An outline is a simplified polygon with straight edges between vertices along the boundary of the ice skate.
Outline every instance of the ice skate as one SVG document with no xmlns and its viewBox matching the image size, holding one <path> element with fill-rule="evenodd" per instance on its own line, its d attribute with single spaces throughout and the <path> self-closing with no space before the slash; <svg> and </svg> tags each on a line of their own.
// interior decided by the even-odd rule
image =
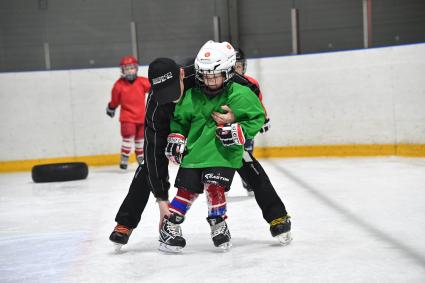
<svg viewBox="0 0 425 283">
<path fill-rule="evenodd" d="M 131 229 L 123 225 L 119 224 L 117 224 L 110 236 L 109 238 L 115 245 L 115 251 L 118 252 L 121 250 L 122 246 L 128 243 L 128 241 L 133 229 Z"/>
<path fill-rule="evenodd" d="M 211 236 L 215 247 L 222 249 L 224 251 L 228 251 L 231 247 L 232 245 L 230 241 L 231 239 L 230 231 L 229 230 L 227 224 L 222 216 L 219 216 L 214 218 L 210 217 L 207 217 L 207 220 L 210 225 L 211 229 Z"/>
<path fill-rule="evenodd" d="M 160 230 L 159 245 L 159 250 L 166 252 L 173 253 L 177 253 L 181 252 L 184 247 L 185 247 L 186 243 L 185 239 L 182 237 L 182 233 L 180 225 L 184 220 L 184 216 L 176 214 L 169 215 L 169 217 L 165 216 L 162 226 Z"/>
<path fill-rule="evenodd" d="M 292 241 L 291 230 L 291 224 L 290 217 L 291 216 L 287 215 L 286 216 L 278 218 L 274 220 L 270 223 L 270 231 L 273 237 L 275 238 L 284 246 L 288 245 Z"/>
<path fill-rule="evenodd" d="M 125 170 L 127 169 L 128 165 L 129 156 L 127 156 L 122 154 L 120 160 L 120 166 L 119 164 L 120 169 Z"/>
</svg>

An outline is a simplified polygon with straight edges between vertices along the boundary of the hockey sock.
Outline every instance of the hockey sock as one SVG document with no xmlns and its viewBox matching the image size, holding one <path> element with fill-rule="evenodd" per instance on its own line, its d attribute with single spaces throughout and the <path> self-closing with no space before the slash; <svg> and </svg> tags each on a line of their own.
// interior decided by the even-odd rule
<svg viewBox="0 0 425 283">
<path fill-rule="evenodd" d="M 169 208 L 170 211 L 184 216 L 189 209 L 193 202 L 198 196 L 198 194 L 189 191 L 185 189 L 179 188 L 178 189 L 177 194 L 171 202 Z"/>
<path fill-rule="evenodd" d="M 204 184 L 204 189 L 206 193 L 207 200 L 208 206 L 208 217 L 213 218 L 220 216 L 226 217 L 225 216 L 227 209 L 227 204 L 225 194 L 225 188 L 221 186 L 213 184 Z"/>
<path fill-rule="evenodd" d="M 132 148 L 132 144 L 134 141 L 134 137 L 130 137 L 124 138 L 123 136 L 122 141 L 121 150 L 121 154 L 124 156 L 129 157 Z"/>
<path fill-rule="evenodd" d="M 135 152 L 137 157 L 142 156 L 143 156 L 144 152 L 143 153 L 144 148 L 143 147 L 144 143 L 144 139 L 143 138 L 141 139 L 136 139 L 135 142 Z"/>
</svg>

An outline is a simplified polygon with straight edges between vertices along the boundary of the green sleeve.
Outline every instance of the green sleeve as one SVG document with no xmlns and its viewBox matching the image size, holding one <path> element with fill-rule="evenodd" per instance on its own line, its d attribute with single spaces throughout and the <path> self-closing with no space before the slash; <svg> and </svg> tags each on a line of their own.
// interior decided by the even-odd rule
<svg viewBox="0 0 425 283">
<path fill-rule="evenodd" d="M 250 139 L 254 138 L 259 131 L 263 125 L 265 120 L 265 113 L 260 101 L 258 97 L 247 87 L 235 85 L 234 90 L 231 96 L 229 96 L 229 106 L 232 110 L 235 116 L 236 120 L 241 126 L 245 136 L 245 138 Z"/>
<path fill-rule="evenodd" d="M 190 129 L 191 114 L 193 109 L 190 97 L 189 90 L 185 94 L 182 98 L 177 104 L 175 108 L 173 117 L 170 123 L 170 133 L 179 133 L 186 137 L 187 137 L 188 133 Z"/>
</svg>

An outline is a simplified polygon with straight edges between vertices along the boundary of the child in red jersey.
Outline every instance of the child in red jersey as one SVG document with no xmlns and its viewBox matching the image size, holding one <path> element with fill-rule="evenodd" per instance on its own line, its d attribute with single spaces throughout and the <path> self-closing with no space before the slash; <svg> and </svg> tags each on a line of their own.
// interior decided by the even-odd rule
<svg viewBox="0 0 425 283">
<path fill-rule="evenodd" d="M 121 105 L 120 115 L 121 131 L 122 140 L 121 153 L 120 168 L 124 170 L 127 169 L 128 161 L 132 148 L 133 142 L 135 145 L 135 152 L 137 160 L 140 164 L 143 160 L 144 154 L 143 150 L 144 136 L 145 102 L 145 97 L 146 93 L 150 92 L 151 88 L 148 78 L 137 76 L 138 66 L 138 62 L 136 58 L 132 56 L 126 56 L 121 59 L 120 65 L 121 69 L 121 77 L 115 83 L 112 90 L 111 99 L 107 106 L 106 113 L 109 117 L 114 117 L 116 108 Z"/>
</svg>

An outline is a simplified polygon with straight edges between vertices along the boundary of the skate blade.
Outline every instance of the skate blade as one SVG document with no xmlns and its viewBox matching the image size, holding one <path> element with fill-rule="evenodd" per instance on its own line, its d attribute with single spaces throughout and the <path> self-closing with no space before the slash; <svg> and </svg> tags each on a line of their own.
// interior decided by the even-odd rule
<svg viewBox="0 0 425 283">
<path fill-rule="evenodd" d="M 232 246 L 231 242 L 226 242 L 228 243 L 224 243 L 216 247 L 220 250 L 224 252 L 228 252 L 231 248 Z"/>
<path fill-rule="evenodd" d="M 114 243 L 114 249 L 115 253 L 120 253 L 121 251 L 121 247 L 122 249 L 123 245 L 124 244 Z"/>
<path fill-rule="evenodd" d="M 279 243 L 283 246 L 289 245 L 292 240 L 291 232 L 286 232 L 288 233 L 283 233 L 279 235 L 278 234 L 275 238 L 279 241 Z"/>
<path fill-rule="evenodd" d="M 163 252 L 168 253 L 180 253 L 183 249 L 183 247 L 178 246 L 174 246 L 168 245 L 164 243 L 160 243 L 158 249 Z"/>
</svg>

